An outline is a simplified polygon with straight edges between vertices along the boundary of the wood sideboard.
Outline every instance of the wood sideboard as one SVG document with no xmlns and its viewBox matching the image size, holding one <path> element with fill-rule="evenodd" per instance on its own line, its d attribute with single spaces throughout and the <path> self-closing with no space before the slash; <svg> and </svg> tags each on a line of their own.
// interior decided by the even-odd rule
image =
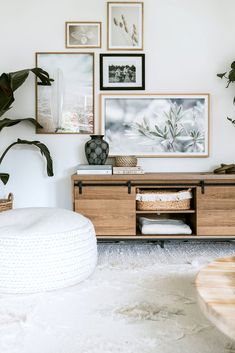
<svg viewBox="0 0 235 353">
<path fill-rule="evenodd" d="M 235 239 L 235 175 L 228 174 L 222 175 L 207 173 L 148 173 L 139 175 L 72 175 L 73 207 L 74 211 L 78 212 L 89 218 L 94 224 L 98 239 L 114 240 L 127 239 L 146 239 L 150 240 L 179 239 Z M 193 193 L 193 197 L 190 210 L 170 211 L 140 211 L 136 210 L 136 188 L 177 189 L 188 188 L 190 187 Z M 141 235 L 138 229 L 138 217 L 141 215 L 146 217 L 161 214 L 171 214 L 173 217 L 184 218 L 193 231 L 193 235 Z"/>
</svg>

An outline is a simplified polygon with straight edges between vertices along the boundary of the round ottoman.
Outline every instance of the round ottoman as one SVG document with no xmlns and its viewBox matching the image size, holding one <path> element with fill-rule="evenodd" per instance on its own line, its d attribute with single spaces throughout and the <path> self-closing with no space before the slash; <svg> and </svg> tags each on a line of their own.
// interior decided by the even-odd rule
<svg viewBox="0 0 235 353">
<path fill-rule="evenodd" d="M 30 293 L 57 289 L 73 285 L 87 278 L 93 271 L 96 265 L 97 257 L 97 243 L 94 228 L 90 220 L 79 214 L 71 211 L 61 209 L 49 208 L 27 208 L 8 211 L 0 213 L 0 292 L 5 293 Z"/>
</svg>

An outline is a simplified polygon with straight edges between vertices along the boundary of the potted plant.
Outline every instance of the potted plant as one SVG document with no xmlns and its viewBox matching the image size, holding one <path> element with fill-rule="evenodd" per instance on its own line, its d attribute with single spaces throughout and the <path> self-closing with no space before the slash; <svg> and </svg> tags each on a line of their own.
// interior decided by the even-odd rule
<svg viewBox="0 0 235 353">
<path fill-rule="evenodd" d="M 36 84 L 41 85 L 49 86 L 53 80 L 50 78 L 48 73 L 40 68 L 34 68 L 30 69 L 21 70 L 16 72 L 4 73 L 0 76 L 0 132 L 4 129 L 15 125 L 22 122 L 26 122 L 31 124 L 38 128 L 43 127 L 33 118 L 25 118 L 17 119 L 1 118 L 11 107 L 14 100 L 14 93 L 25 81 L 29 75 L 30 71 L 40 80 Z M 42 155 L 46 158 L 47 166 L 47 172 L 48 176 L 53 176 L 53 164 L 51 156 L 49 151 L 45 144 L 44 144 L 39 141 L 31 141 L 19 139 L 10 144 L 7 148 L 2 154 L 0 158 L 0 165 L 9 150 L 16 145 L 31 145 L 37 147 L 40 151 Z M 9 174 L 5 173 L 0 173 L 0 180 L 5 184 L 7 183 L 9 178 Z"/>
<path fill-rule="evenodd" d="M 230 84 L 235 82 L 235 61 L 233 61 L 230 67 L 230 70 L 226 72 L 217 74 L 217 76 L 223 79 L 223 78 L 227 80 L 227 84 L 226 88 L 228 88 Z M 235 126 L 235 119 L 233 119 L 229 117 L 226 118 Z M 235 95 L 233 99 L 233 103 L 235 106 Z"/>
</svg>

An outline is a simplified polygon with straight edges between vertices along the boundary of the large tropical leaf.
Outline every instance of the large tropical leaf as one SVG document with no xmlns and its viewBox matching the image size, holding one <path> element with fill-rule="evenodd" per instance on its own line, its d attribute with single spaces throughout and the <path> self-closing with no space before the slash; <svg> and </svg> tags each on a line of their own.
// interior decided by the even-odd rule
<svg viewBox="0 0 235 353">
<path fill-rule="evenodd" d="M 50 78 L 48 73 L 42 69 L 40 68 L 35 68 L 31 69 L 27 69 L 15 72 L 8 73 L 11 84 L 11 87 L 13 91 L 14 91 L 24 83 L 24 82 L 27 78 L 30 72 L 30 71 L 34 73 L 36 77 L 40 80 L 38 83 L 38 84 L 42 85 L 46 85 L 47 86 L 52 84 L 50 83 L 54 80 Z"/>
<path fill-rule="evenodd" d="M 9 178 L 9 174 L 4 173 L 0 173 L 0 180 L 5 184 L 8 182 Z"/>
<path fill-rule="evenodd" d="M 42 127 L 34 118 L 30 118 L 14 119 L 10 119 L 6 118 L 2 120 L 0 120 L 0 133 L 2 129 L 6 127 L 10 127 L 15 125 L 21 122 L 29 122 L 34 125 L 34 126 L 38 128 L 42 128 Z"/>
<path fill-rule="evenodd" d="M 23 84 L 29 75 L 30 71 L 34 73 L 39 80 L 38 85 L 42 85 L 49 86 L 53 80 L 49 76 L 47 72 L 40 68 L 29 69 L 21 70 L 16 72 L 4 73 L 0 76 L 0 117 L 7 111 L 11 108 L 11 106 L 14 101 L 14 94 L 13 92 Z"/>
<path fill-rule="evenodd" d="M 1 164 L 5 156 L 10 149 L 14 146 L 20 144 L 20 145 L 24 144 L 29 145 L 33 145 L 37 147 L 40 151 L 42 155 L 46 158 L 47 164 L 47 172 L 48 176 L 53 176 L 53 164 L 52 159 L 50 155 L 50 153 L 46 145 L 42 143 L 39 141 L 32 141 L 17 139 L 17 141 L 13 143 L 5 150 L 0 159 L 0 164 Z"/>
<path fill-rule="evenodd" d="M 11 87 L 9 76 L 7 74 L 3 73 L 0 77 L 0 116 L 1 116 L 11 108 L 11 105 L 14 101 L 13 91 Z"/>
</svg>

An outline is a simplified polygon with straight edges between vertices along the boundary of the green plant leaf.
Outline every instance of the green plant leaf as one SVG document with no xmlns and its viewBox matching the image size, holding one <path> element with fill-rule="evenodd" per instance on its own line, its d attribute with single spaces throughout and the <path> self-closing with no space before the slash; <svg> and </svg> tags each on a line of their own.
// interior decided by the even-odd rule
<svg viewBox="0 0 235 353">
<path fill-rule="evenodd" d="M 48 176 L 53 176 L 53 164 L 52 159 L 50 155 L 50 153 L 46 145 L 42 143 L 39 141 L 32 141 L 17 139 L 17 141 L 13 143 L 5 150 L 0 159 L 0 164 L 1 164 L 5 156 L 10 149 L 14 146 L 18 144 L 34 145 L 35 146 L 39 149 L 42 155 L 46 158 L 47 164 L 47 172 Z"/>
<path fill-rule="evenodd" d="M 233 61 L 231 65 L 231 68 L 234 69 L 235 69 L 235 61 Z"/>
<path fill-rule="evenodd" d="M 54 79 L 50 78 L 48 73 L 44 70 L 40 68 L 34 68 L 30 70 L 37 76 L 40 81 L 41 82 L 37 82 L 38 85 L 42 85 L 49 86 L 52 84 L 50 83 L 54 81 Z"/>
<path fill-rule="evenodd" d="M 30 71 L 30 70 L 25 69 L 27 70 L 16 71 L 18 72 L 12 72 L 8 74 L 10 83 L 11 85 L 12 90 L 14 91 L 24 83 L 28 76 Z"/>
<path fill-rule="evenodd" d="M 42 128 L 42 127 L 35 119 L 31 118 L 15 119 L 10 119 L 6 118 L 2 120 L 0 120 L 0 132 L 3 128 L 8 127 L 10 127 L 22 122 L 27 121 L 25 122 L 30 122 L 32 124 L 36 127 L 38 128 Z"/>
<path fill-rule="evenodd" d="M 228 78 L 230 82 L 234 82 L 235 80 L 235 70 L 234 69 L 230 71 L 228 77 Z"/>
<path fill-rule="evenodd" d="M 51 85 L 51 82 L 54 81 L 54 80 L 50 78 L 48 73 L 42 69 L 40 68 L 34 68 L 32 69 L 27 69 L 15 72 L 13 72 L 9 73 L 9 78 L 11 83 L 11 87 L 13 91 L 14 91 L 24 83 L 28 76 L 30 72 L 30 71 L 35 74 L 35 76 L 41 81 L 37 83 L 40 85 L 47 85 L 47 86 Z"/>
<path fill-rule="evenodd" d="M 11 105 L 14 101 L 13 91 L 11 87 L 9 78 L 7 74 L 3 73 L 0 77 L 0 117 L 11 108 Z"/>
<path fill-rule="evenodd" d="M 222 79 L 226 74 L 226 72 L 218 74 L 217 75 L 218 77 Z"/>
<path fill-rule="evenodd" d="M 227 121 L 228 120 L 233 124 L 235 125 L 235 118 L 234 120 L 231 118 L 227 117 Z"/>
<path fill-rule="evenodd" d="M 2 184 L 6 185 L 9 179 L 9 174 L 4 173 L 0 173 L 0 180 L 4 183 Z"/>
<path fill-rule="evenodd" d="M 28 76 L 30 71 L 34 73 L 39 80 L 38 85 L 42 85 L 49 86 L 53 80 L 49 76 L 47 72 L 40 68 L 29 69 L 21 70 L 16 72 L 4 73 L 0 76 L 0 118 L 4 114 L 10 109 L 12 104 L 14 101 L 14 91 L 24 83 Z"/>
</svg>

